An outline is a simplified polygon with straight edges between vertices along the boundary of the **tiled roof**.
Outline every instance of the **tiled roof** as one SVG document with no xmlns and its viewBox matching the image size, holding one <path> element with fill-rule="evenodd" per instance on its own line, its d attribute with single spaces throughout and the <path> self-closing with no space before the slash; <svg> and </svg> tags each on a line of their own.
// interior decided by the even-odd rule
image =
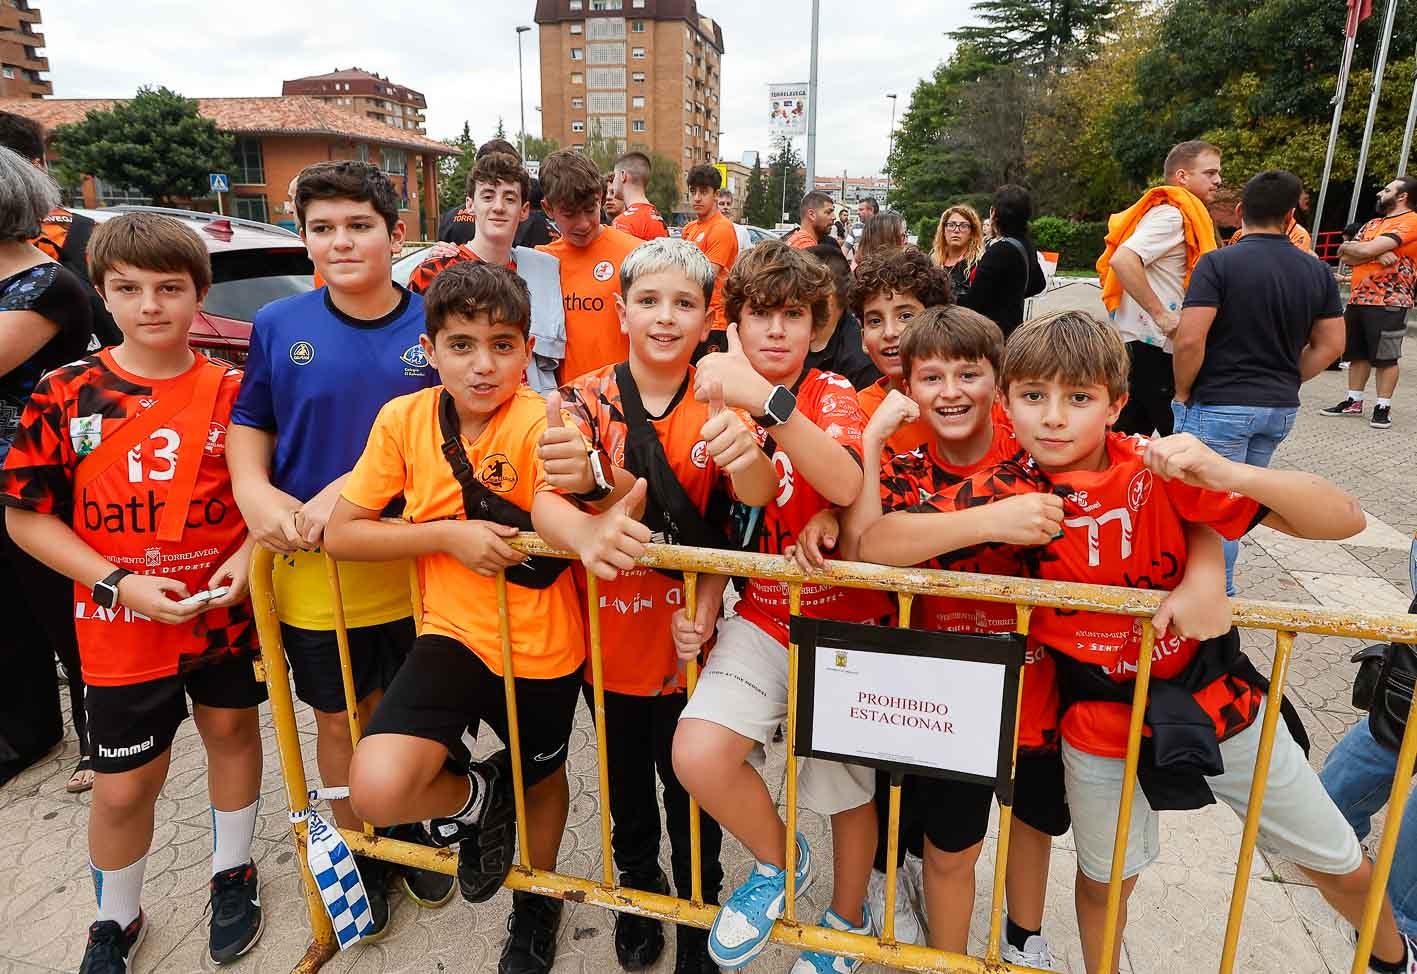
<svg viewBox="0 0 1417 974">
<path fill-rule="evenodd" d="M 219 129 L 236 134 L 287 135 L 321 135 L 341 137 L 437 155 L 460 155 L 460 150 L 410 131 L 401 130 L 307 96 L 273 96 L 234 98 L 196 98 L 200 114 L 213 120 Z M 117 99 L 0 99 L 0 111 L 9 111 L 35 120 L 48 129 L 82 120 L 89 111 L 110 109 Z"/>
</svg>

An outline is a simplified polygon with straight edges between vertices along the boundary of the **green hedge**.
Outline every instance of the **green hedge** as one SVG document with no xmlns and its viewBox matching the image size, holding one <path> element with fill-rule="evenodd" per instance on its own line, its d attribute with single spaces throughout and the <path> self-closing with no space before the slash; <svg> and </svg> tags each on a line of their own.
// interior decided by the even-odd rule
<svg viewBox="0 0 1417 974">
<path fill-rule="evenodd" d="M 930 253 L 939 223 L 939 217 L 923 216 L 917 223 L 914 229 L 917 239 L 917 247 L 925 252 Z"/>
<path fill-rule="evenodd" d="M 1039 250 L 1058 252 L 1060 270 L 1087 270 L 1092 269 L 1103 250 L 1107 227 L 1105 222 L 1080 222 L 1052 216 L 1040 216 L 1033 221 L 1030 228 L 1034 242 Z"/>
</svg>

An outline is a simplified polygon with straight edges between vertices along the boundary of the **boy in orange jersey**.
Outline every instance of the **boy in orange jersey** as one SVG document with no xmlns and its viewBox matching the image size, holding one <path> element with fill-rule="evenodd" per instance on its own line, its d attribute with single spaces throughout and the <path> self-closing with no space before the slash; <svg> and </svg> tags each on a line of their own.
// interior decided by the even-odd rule
<svg viewBox="0 0 1417 974">
<path fill-rule="evenodd" d="M 563 384 L 587 373 L 624 360 L 628 353 L 628 340 L 621 332 L 615 303 L 620 294 L 619 268 L 626 255 L 642 242 L 638 237 L 599 222 L 605 185 L 595 165 L 586 157 L 570 150 L 559 150 L 542 161 L 538 175 L 544 192 L 544 209 L 562 233 L 560 239 L 537 249 L 558 258 L 565 317 L 566 350 L 559 374 Z"/>
<path fill-rule="evenodd" d="M 574 494 L 595 489 L 584 443 L 588 439 L 609 456 L 621 494 L 638 476 L 647 479 L 650 499 L 642 520 L 664 543 L 722 547 L 725 535 L 726 500 L 730 494 L 750 506 L 770 503 L 777 490 L 776 470 L 753 436 L 751 420 L 740 412 L 724 409 L 720 395 L 704 403 L 694 398 L 691 356 L 708 329 L 707 306 L 715 275 L 706 257 L 689 242 L 667 238 L 641 245 L 622 264 L 620 316 L 630 340 L 629 361 L 586 374 L 565 389 L 566 401 L 579 429 L 549 428 L 541 443 L 550 483 Z M 664 804 L 675 889 L 682 899 L 690 896 L 691 872 L 687 794 L 674 774 L 670 757 L 674 731 L 687 699 L 670 625 L 684 602 L 684 585 L 677 575 L 636 567 L 599 586 L 598 604 L 587 607 L 600 613 L 614 857 L 624 886 L 667 894 L 668 886 L 659 865 L 660 831 L 655 769 L 664 785 Z M 634 971 L 655 964 L 664 942 L 658 920 L 616 913 L 615 950 L 622 967 Z M 714 971 L 706 951 L 707 933 L 691 926 L 678 926 L 675 971 L 686 974 Z M 722 830 L 706 814 L 702 820 L 703 896 L 716 904 L 723 872 L 718 860 Z M 704 577 L 699 584 L 696 620 L 707 627 L 721 615 L 722 579 Z M 555 395 L 548 398 L 548 420 L 561 409 Z M 575 473 L 551 474 L 565 465 Z M 587 668 L 585 696 L 592 698 Z"/>
<path fill-rule="evenodd" d="M 613 220 L 613 227 L 646 241 L 668 236 L 668 230 L 662 217 L 653 203 L 648 200 L 646 192 L 651 170 L 651 161 L 643 152 L 631 151 L 616 159 L 612 181 L 612 188 L 622 201 L 622 211 Z"/>
<path fill-rule="evenodd" d="M 1126 400 L 1127 350 L 1113 327 L 1083 312 L 1064 312 L 1027 322 L 1011 336 L 1005 353 L 1001 384 L 1023 454 L 968 478 L 922 504 L 922 511 L 887 515 L 879 538 L 867 537 L 866 555 L 877 541 L 896 558 L 926 558 L 978 544 L 992 505 L 1044 496 L 1062 500 L 1061 536 L 1054 536 L 1059 511 L 1007 518 L 1015 527 L 1037 532 L 1031 544 L 1016 546 L 1026 574 L 1044 579 L 1159 589 L 1180 597 L 1182 577 L 1190 570 L 1188 525 L 1207 525 L 1225 537 L 1237 538 L 1259 522 L 1296 537 L 1339 540 L 1363 529 L 1364 517 L 1354 498 L 1312 474 L 1255 467 L 1224 459 L 1187 433 L 1155 440 L 1109 432 Z M 1128 897 L 1140 872 L 1159 855 L 1159 810 L 1200 808 L 1219 799 L 1243 817 L 1249 800 L 1269 684 L 1243 654 L 1234 628 L 1215 638 L 1191 638 L 1178 610 L 1167 631 L 1155 634 L 1147 725 L 1124 867 L 1123 897 Z M 1087 970 L 1099 970 L 1111 860 L 1141 630 L 1130 617 L 1039 608 L 1032 613 L 1030 653 L 1047 650 L 1056 664 L 1061 698 L 1068 701 L 1060 721 L 1062 761 L 1078 862 L 1075 896 Z M 1298 864 L 1334 908 L 1353 923 L 1360 917 L 1373 870 L 1305 757 L 1303 728 L 1286 702 L 1273 747 L 1259 829 L 1259 845 Z M 1383 972 L 1417 972 L 1417 956 L 1398 931 L 1386 900 L 1380 915 L 1371 968 Z M 1202 602 L 1221 603 L 1215 590 Z"/>
<path fill-rule="evenodd" d="M 714 268 L 716 276 L 714 296 L 710 308 L 711 334 L 702 348 L 704 352 L 726 350 L 727 346 L 724 330 L 728 323 L 724 314 L 724 288 L 739 252 L 739 242 L 736 228 L 717 208 L 716 195 L 722 185 L 722 175 L 716 167 L 705 163 L 691 168 L 686 178 L 694 219 L 682 229 L 682 239 L 692 242 L 704 252 Z"/>
<path fill-rule="evenodd" d="M 164 216 L 137 212 L 116 217 L 98 227 L 87 248 L 92 278 L 124 336 L 122 344 L 48 373 L 34 389 L 0 477 L 0 494 L 10 535 L 22 550 L 74 581 L 74 614 L 96 770 L 88 833 L 97 911 L 79 969 L 87 974 L 128 972 L 148 926 L 140 902 L 158 795 L 168 775 L 171 743 L 187 713 L 188 696 L 206 754 L 213 827 L 210 952 L 217 964 L 230 961 L 252 949 L 263 927 L 251 844 L 260 796 L 262 752 L 257 706 L 267 694 L 254 675 L 255 629 L 246 592 L 251 542 L 234 500 L 224 441 L 242 374 L 194 353 L 187 344 L 189 327 L 212 280 L 207 248 L 187 227 Z"/>
<path fill-rule="evenodd" d="M 883 378 L 860 391 L 859 399 L 868 416 L 872 416 L 891 390 L 904 391 L 904 379 L 899 350 L 907 325 L 927 308 L 954 303 L 948 274 L 939 268 L 922 252 L 911 246 L 863 260 L 856 270 L 849 296 L 851 310 L 860 323 L 865 349 Z M 925 422 L 913 421 L 891 435 L 886 444 L 888 455 L 909 452 L 928 441 L 931 432 Z"/>
</svg>

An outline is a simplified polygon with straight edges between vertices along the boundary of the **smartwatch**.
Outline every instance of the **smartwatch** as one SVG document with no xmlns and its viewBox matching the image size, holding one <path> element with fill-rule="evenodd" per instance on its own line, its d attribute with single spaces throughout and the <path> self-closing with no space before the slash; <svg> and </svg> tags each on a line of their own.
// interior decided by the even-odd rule
<svg viewBox="0 0 1417 974">
<path fill-rule="evenodd" d="M 763 407 L 763 415 L 752 417 L 759 427 L 768 428 L 778 425 L 787 421 L 796 409 L 796 396 L 786 387 L 778 384 L 773 389 Z"/>
<path fill-rule="evenodd" d="M 121 580 L 132 573 L 125 569 L 119 568 L 95 584 L 92 589 L 92 596 L 96 604 L 106 609 L 114 609 L 118 604 L 118 587 Z"/>
<path fill-rule="evenodd" d="M 591 449 L 588 453 L 588 459 L 596 486 L 588 492 L 574 495 L 576 499 L 586 502 L 597 502 L 610 495 L 614 489 L 614 483 L 607 474 L 603 451 L 598 449 Z"/>
</svg>

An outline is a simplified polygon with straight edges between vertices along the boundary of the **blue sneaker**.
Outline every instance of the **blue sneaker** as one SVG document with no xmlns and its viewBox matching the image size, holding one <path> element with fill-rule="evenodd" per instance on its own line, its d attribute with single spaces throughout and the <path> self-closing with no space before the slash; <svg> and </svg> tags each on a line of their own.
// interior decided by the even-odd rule
<svg viewBox="0 0 1417 974">
<path fill-rule="evenodd" d="M 862 966 L 863 961 L 818 951 L 809 951 L 800 955 L 791 970 L 791 974 L 852 974 Z M 855 927 L 829 908 L 822 915 L 820 925 L 829 929 L 869 936 L 875 933 L 868 903 L 862 905 L 863 926 Z"/>
<path fill-rule="evenodd" d="M 721 908 L 710 930 L 707 949 L 711 960 L 721 968 L 734 969 L 744 966 L 761 952 L 768 940 L 774 921 L 782 915 L 786 897 L 785 871 L 776 867 L 758 863 L 749 878 L 730 895 Z M 800 895 L 810 884 L 810 847 L 799 832 L 796 837 L 796 892 Z"/>
</svg>

